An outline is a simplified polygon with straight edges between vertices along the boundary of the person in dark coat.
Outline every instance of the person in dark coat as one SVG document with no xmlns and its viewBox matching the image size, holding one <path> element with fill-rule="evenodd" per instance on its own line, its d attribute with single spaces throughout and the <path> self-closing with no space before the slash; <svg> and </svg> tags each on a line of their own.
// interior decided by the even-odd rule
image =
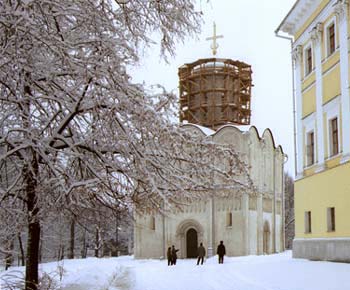
<svg viewBox="0 0 350 290">
<path fill-rule="evenodd" d="M 223 241 L 220 241 L 220 243 L 217 248 L 217 253 L 219 258 L 218 259 L 220 265 L 220 263 L 223 264 L 224 258 L 225 253 L 226 255 L 225 245 L 224 247 Z"/>
<path fill-rule="evenodd" d="M 204 259 L 204 255 L 205 257 L 206 252 L 205 248 L 204 248 L 202 243 L 200 243 L 200 246 L 198 248 L 198 255 L 197 264 L 198 266 L 200 261 L 201 261 L 201 265 L 203 265 Z"/>
<path fill-rule="evenodd" d="M 175 247 L 176 246 L 172 245 L 171 253 L 171 257 L 172 261 L 171 260 L 171 265 L 176 265 L 177 257 L 177 253 L 179 250 L 180 249 L 175 249 Z"/>
<path fill-rule="evenodd" d="M 168 266 L 172 265 L 172 260 L 171 247 L 168 247 L 167 254 Z"/>
</svg>

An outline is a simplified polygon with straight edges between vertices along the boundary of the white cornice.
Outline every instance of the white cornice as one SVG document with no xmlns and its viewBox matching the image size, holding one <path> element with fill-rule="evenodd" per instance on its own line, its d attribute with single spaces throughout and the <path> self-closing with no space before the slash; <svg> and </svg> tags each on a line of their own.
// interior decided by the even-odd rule
<svg viewBox="0 0 350 290">
<path fill-rule="evenodd" d="M 293 37 L 295 34 L 302 26 L 312 14 L 321 3 L 321 0 L 298 0 L 294 5 L 282 22 L 276 31 L 281 31 L 289 34 Z"/>
</svg>

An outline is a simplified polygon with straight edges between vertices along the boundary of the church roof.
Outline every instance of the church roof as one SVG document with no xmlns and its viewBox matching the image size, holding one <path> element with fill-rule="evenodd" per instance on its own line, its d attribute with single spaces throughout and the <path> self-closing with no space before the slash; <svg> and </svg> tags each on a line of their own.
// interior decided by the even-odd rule
<svg viewBox="0 0 350 290">
<path fill-rule="evenodd" d="M 181 127 L 194 127 L 198 129 L 206 136 L 214 136 L 218 134 L 223 130 L 229 128 L 233 129 L 242 133 L 243 134 L 251 134 L 253 131 L 260 142 L 262 140 L 266 140 L 270 139 L 272 146 L 276 149 L 280 150 L 280 152 L 284 155 L 283 149 L 281 145 L 276 145 L 272 132 L 269 128 L 266 128 L 261 136 L 260 135 L 256 127 L 255 126 L 245 125 L 239 125 L 241 126 L 231 124 L 227 124 L 222 126 L 216 130 L 216 131 L 206 127 L 199 125 L 190 123 L 186 123 L 181 125 L 183 126 Z"/>
</svg>

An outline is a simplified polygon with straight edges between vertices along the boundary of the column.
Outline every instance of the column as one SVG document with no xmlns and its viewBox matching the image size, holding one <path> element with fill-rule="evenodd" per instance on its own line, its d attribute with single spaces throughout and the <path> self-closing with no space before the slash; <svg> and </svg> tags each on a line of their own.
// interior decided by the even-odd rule
<svg viewBox="0 0 350 290">
<path fill-rule="evenodd" d="M 242 231 L 243 229 L 243 248 L 244 252 L 243 255 L 248 255 L 250 251 L 249 250 L 250 246 L 249 241 L 249 195 L 246 191 L 246 193 L 243 193 L 241 200 L 242 200 L 242 206 L 241 211 L 242 209 L 243 226 Z"/>
<path fill-rule="evenodd" d="M 350 160 L 350 134 L 349 129 L 350 119 L 349 84 L 349 80 L 348 82 L 349 74 L 348 45 L 348 29 L 347 25 L 348 21 L 348 1 L 344 0 L 340 0 L 336 2 L 334 8 L 338 18 L 339 36 L 340 57 L 341 83 L 341 99 L 342 121 L 342 144 L 343 154 L 342 163 L 346 162 Z"/>
<path fill-rule="evenodd" d="M 296 132 L 293 133 L 296 135 L 296 161 L 295 159 L 296 165 L 296 179 L 303 177 L 303 169 L 304 165 L 303 160 L 304 160 L 303 139 L 302 116 L 302 103 L 301 80 L 301 70 L 302 66 L 301 62 L 302 58 L 302 46 L 298 44 L 293 50 L 292 54 L 294 63 L 295 85 L 295 106 L 296 112 L 294 112 L 295 123 L 296 129 L 295 127 Z"/>
<path fill-rule="evenodd" d="M 257 253 L 258 255 L 262 255 L 263 253 L 263 196 L 261 192 L 259 192 L 257 198 Z"/>
<path fill-rule="evenodd" d="M 315 27 L 311 30 L 311 36 L 314 50 L 315 66 L 316 88 L 316 138 L 318 169 L 317 167 L 316 172 L 322 171 L 324 168 L 324 139 L 323 116 L 323 107 L 322 74 L 322 35 L 323 27 L 321 23 L 317 23 Z"/>
</svg>

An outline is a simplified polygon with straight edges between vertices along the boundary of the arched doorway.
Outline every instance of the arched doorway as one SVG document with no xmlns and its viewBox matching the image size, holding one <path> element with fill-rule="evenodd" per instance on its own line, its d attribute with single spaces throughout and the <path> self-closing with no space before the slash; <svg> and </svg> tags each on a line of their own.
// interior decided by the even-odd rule
<svg viewBox="0 0 350 290">
<path fill-rule="evenodd" d="M 196 258 L 197 256 L 198 239 L 197 232 L 194 228 L 190 228 L 187 232 L 186 234 L 186 238 L 187 258 Z"/>
<path fill-rule="evenodd" d="M 178 254 L 178 258 L 192 258 L 197 256 L 197 252 L 198 242 L 203 242 L 205 245 L 207 241 L 204 238 L 204 229 L 200 223 L 193 219 L 186 219 L 181 222 L 177 227 L 176 234 L 176 241 L 175 243 L 180 245 L 180 250 Z"/>
</svg>

